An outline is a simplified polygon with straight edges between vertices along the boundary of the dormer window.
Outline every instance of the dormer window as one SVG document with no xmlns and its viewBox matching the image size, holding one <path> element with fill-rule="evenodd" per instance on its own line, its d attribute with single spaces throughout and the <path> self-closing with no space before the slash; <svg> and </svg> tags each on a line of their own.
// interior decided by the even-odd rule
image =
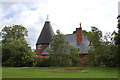
<svg viewBox="0 0 120 80">
<path fill-rule="evenodd" d="M 42 45 L 38 45 L 38 49 L 42 49 Z"/>
</svg>

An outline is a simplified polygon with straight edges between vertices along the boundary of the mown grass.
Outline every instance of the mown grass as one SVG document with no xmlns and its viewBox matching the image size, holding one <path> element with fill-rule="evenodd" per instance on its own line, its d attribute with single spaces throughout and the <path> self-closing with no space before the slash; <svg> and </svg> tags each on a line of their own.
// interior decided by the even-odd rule
<svg viewBox="0 0 120 80">
<path fill-rule="evenodd" d="M 80 66 L 82 67 L 3 67 L 2 70 L 2 77 L 5 78 L 118 78 L 118 68 L 108 67 L 92 67 L 88 66 L 90 67 Z M 59 71 L 59 69 L 71 69 L 69 68 L 74 69 L 78 68 L 81 69 L 85 69 L 85 71 L 84 72 L 78 71 Z"/>
</svg>

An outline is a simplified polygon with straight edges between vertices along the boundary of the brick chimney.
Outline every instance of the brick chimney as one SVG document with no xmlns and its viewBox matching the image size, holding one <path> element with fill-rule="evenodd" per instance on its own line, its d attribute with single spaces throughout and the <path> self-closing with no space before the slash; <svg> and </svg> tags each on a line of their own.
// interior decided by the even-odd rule
<svg viewBox="0 0 120 80">
<path fill-rule="evenodd" d="M 78 28 L 76 28 L 76 41 L 77 43 L 82 42 L 82 29 L 81 24 L 80 22 L 80 27 Z"/>
</svg>

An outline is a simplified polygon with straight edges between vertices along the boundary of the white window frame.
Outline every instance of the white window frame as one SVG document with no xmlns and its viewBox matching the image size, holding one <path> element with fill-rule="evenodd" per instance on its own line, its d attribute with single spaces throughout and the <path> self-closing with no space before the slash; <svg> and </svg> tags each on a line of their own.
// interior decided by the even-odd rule
<svg viewBox="0 0 120 80">
<path fill-rule="evenodd" d="M 42 45 L 38 45 L 38 49 L 42 49 Z"/>
</svg>

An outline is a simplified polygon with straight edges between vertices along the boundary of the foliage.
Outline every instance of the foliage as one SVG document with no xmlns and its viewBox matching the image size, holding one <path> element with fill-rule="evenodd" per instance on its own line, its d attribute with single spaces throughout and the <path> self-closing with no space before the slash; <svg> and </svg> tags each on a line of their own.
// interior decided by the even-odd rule
<svg viewBox="0 0 120 80">
<path fill-rule="evenodd" d="M 50 55 L 50 57 L 49 58 L 51 62 L 51 66 L 72 66 L 72 62 L 71 59 L 70 59 L 68 54 L 53 54 L 55 55 Z"/>
<path fill-rule="evenodd" d="M 78 64 L 80 61 L 80 55 L 79 54 L 75 54 L 72 53 L 70 54 L 69 55 L 70 60 L 71 58 L 72 66 L 78 66 Z"/>
<path fill-rule="evenodd" d="M 79 49 L 72 46 L 65 41 L 65 35 L 63 34 L 58 30 L 55 32 L 57 33 L 54 37 L 53 35 L 53 40 L 51 44 L 50 43 L 50 48 L 46 50 L 52 55 L 49 55 L 49 63 L 51 60 L 51 66 L 68 66 L 77 65 L 77 63 L 79 59 L 79 54 L 78 56 Z"/>
<path fill-rule="evenodd" d="M 117 27 L 118 25 L 117 29 L 118 27 L 118 31 L 116 32 L 114 32 L 115 38 L 114 36 L 115 44 L 117 47 L 116 59 L 117 61 L 115 62 L 119 64 L 117 65 L 120 66 L 120 61 L 119 63 L 120 59 L 120 53 L 119 55 L 120 47 L 120 23 L 119 21 Z"/>
<path fill-rule="evenodd" d="M 55 66 L 77 66 L 77 63 L 80 61 L 79 54 L 56 54 L 52 55 L 49 55 L 49 56 L 45 58 L 41 58 L 37 57 L 35 58 L 35 62 L 34 66 L 38 67 L 42 67 Z"/>
<path fill-rule="evenodd" d="M 102 31 L 101 31 L 97 28 L 92 26 L 91 29 L 92 30 L 88 32 L 86 31 L 83 32 L 87 35 L 90 42 L 89 52 L 88 50 L 90 58 L 92 66 L 93 65 L 98 65 L 97 60 L 97 55 L 103 54 L 101 52 L 102 45 L 101 47 L 101 45 Z"/>
<path fill-rule="evenodd" d="M 35 58 L 35 62 L 34 66 L 39 67 L 49 67 L 51 64 L 51 62 L 49 58 L 41 58 L 37 57 Z"/>
<path fill-rule="evenodd" d="M 60 33 L 60 31 L 58 30 L 56 31 L 57 35 L 53 36 L 53 40 L 51 44 L 50 45 L 50 49 L 47 51 L 50 52 L 52 54 L 62 54 L 67 52 L 68 46 L 66 42 L 65 43 L 65 38 L 64 34 Z"/>
<path fill-rule="evenodd" d="M 15 25 L 11 26 L 7 26 L 9 27 L 5 26 L 2 30 L 2 35 L 3 41 L 2 39 L 3 44 L 5 42 L 12 42 L 10 41 L 21 39 L 25 39 L 25 36 L 27 36 L 27 32 L 28 32 L 26 28 L 21 25 Z"/>
<path fill-rule="evenodd" d="M 20 25 L 14 25 L 12 26 L 7 26 L 9 27 L 5 26 L 2 30 L 2 39 L 3 37 L 2 42 L 3 42 L 2 47 L 2 56 L 3 66 L 32 66 L 32 62 L 34 58 L 33 58 L 34 56 L 32 52 L 30 47 L 28 45 L 25 39 L 25 36 L 27 36 L 27 31 L 28 33 L 27 29 Z"/>
<path fill-rule="evenodd" d="M 118 32 L 115 33 L 115 44 L 119 46 L 120 48 L 120 23 L 118 23 L 118 27 L 116 28 L 118 28 Z"/>
<path fill-rule="evenodd" d="M 91 40 L 90 49 L 89 48 L 89 53 L 91 57 L 91 64 L 94 65 L 110 66 L 116 66 L 117 65 L 115 55 L 116 57 L 116 46 L 114 45 L 114 41 L 112 35 L 110 33 L 106 33 L 103 37 L 102 34 L 102 30 L 101 32 L 98 28 L 94 27 L 90 27 L 92 28 L 90 32 L 87 33 L 86 31 L 87 36 L 88 35 L 89 40 Z"/>
<path fill-rule="evenodd" d="M 46 50 L 50 53 L 53 54 L 66 54 L 67 53 L 68 54 L 73 53 L 71 54 L 78 53 L 79 52 L 79 48 L 76 48 L 72 46 L 65 41 L 65 35 L 63 34 L 58 30 L 55 32 L 57 33 L 54 37 L 53 35 L 53 40 L 50 45 L 50 48 Z"/>
<path fill-rule="evenodd" d="M 102 34 L 102 30 L 101 32 L 98 28 L 94 27 L 91 27 L 91 31 L 89 32 L 88 33 L 88 39 L 93 43 L 91 45 L 93 49 L 95 54 L 100 54 L 101 46 L 101 42 Z"/>
</svg>

